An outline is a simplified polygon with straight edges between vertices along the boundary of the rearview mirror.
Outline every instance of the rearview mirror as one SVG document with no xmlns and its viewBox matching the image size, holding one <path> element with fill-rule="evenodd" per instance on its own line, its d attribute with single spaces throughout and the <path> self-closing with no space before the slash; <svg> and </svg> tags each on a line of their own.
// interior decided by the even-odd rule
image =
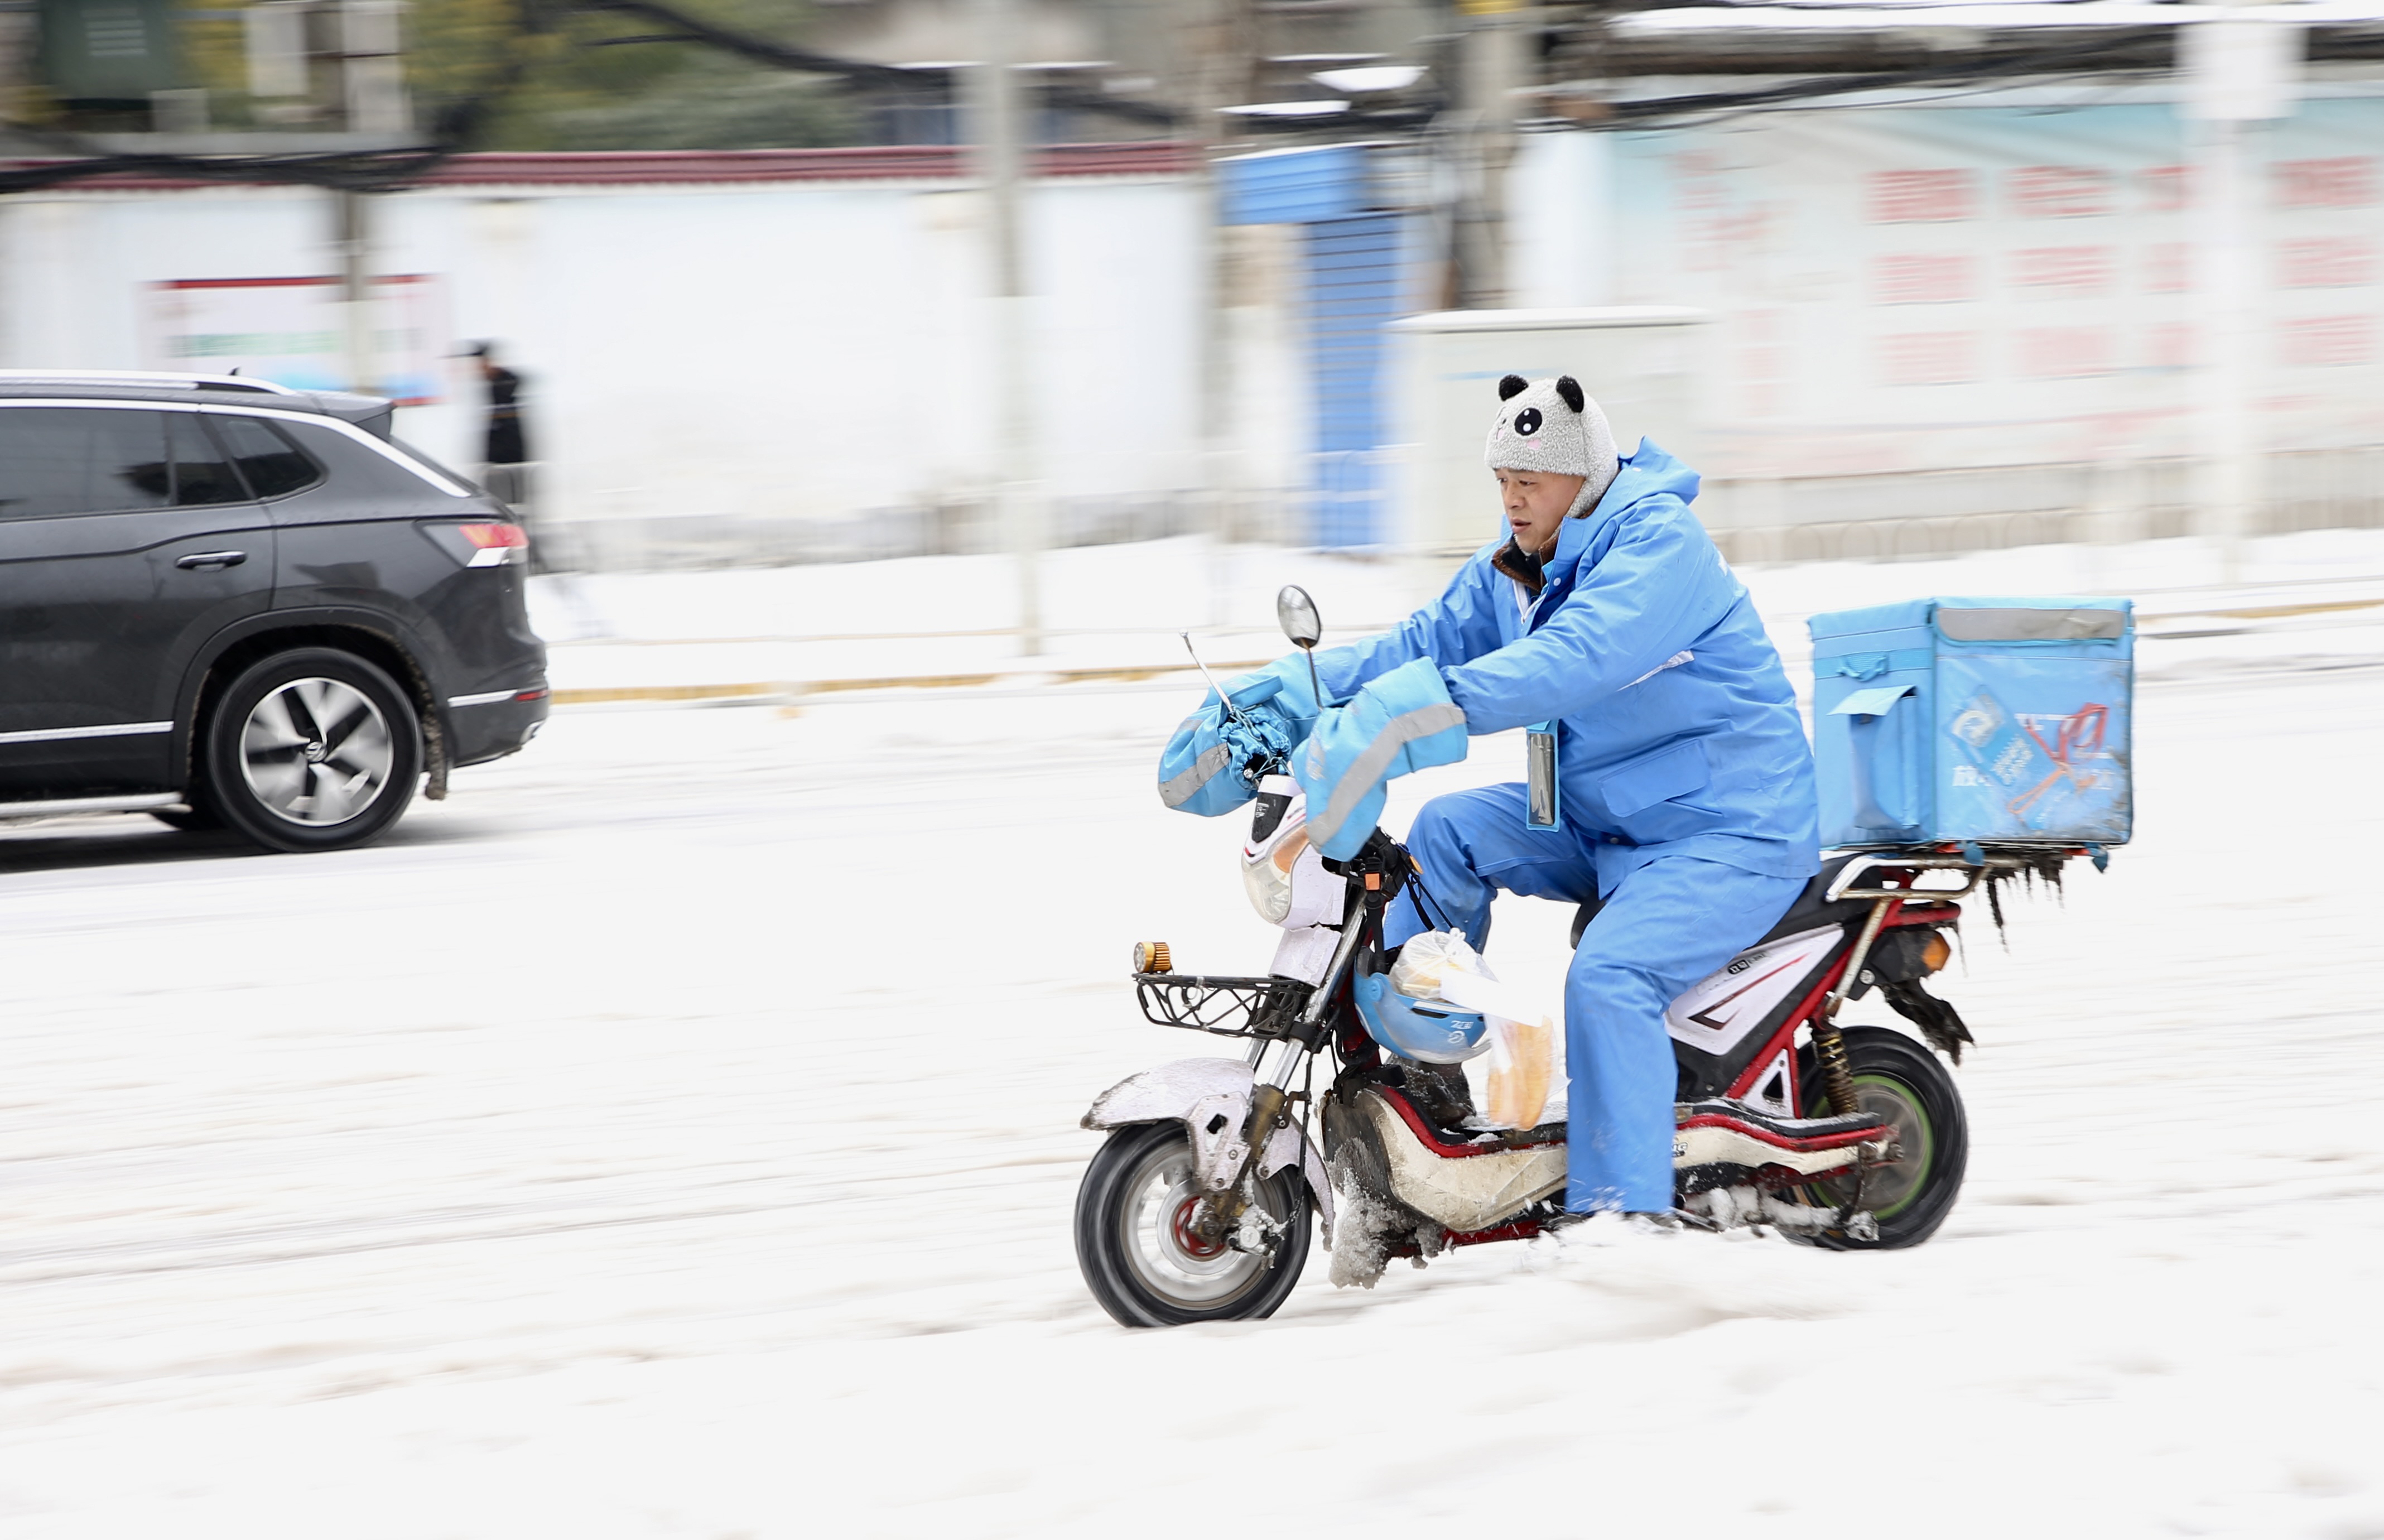
<svg viewBox="0 0 2384 1540">
<path fill-rule="evenodd" d="M 1304 590 L 1297 586 L 1285 586 L 1279 591 L 1276 606 L 1279 624 L 1289 640 L 1303 651 L 1314 648 L 1321 639 L 1322 630 L 1321 618 L 1312 599 Z"/>
</svg>

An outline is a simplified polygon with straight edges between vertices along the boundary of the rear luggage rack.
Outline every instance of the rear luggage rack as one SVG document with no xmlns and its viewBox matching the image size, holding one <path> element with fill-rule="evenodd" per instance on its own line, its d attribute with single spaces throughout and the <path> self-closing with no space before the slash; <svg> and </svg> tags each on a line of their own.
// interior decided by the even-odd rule
<svg viewBox="0 0 2384 1540">
<path fill-rule="evenodd" d="M 1874 848 L 1848 862 L 1828 888 L 1826 900 L 1901 899 L 1914 903 L 1952 901 L 1971 896 L 1980 885 L 2026 874 L 2058 884 L 2061 866 L 2069 859 L 2089 859 L 2100 869 L 2107 864 L 2108 851 L 2097 845 L 2000 846 L 1982 848 L 1973 843 L 1966 848 L 1942 845 L 1933 847 Z M 1916 886 L 1898 889 L 1855 886 L 1865 876 L 1878 871 L 1912 873 L 1915 883 L 1921 872 L 1939 871 L 1963 874 L 1968 879 L 1960 888 L 1921 888 Z"/>
<path fill-rule="evenodd" d="M 1139 1006 L 1147 1019 L 1155 1024 L 1233 1037 L 1282 1037 L 1294 1025 L 1311 987 L 1301 981 L 1279 976 L 1255 977 L 1186 975 L 1172 973 L 1137 973 L 1134 975 Z"/>
</svg>

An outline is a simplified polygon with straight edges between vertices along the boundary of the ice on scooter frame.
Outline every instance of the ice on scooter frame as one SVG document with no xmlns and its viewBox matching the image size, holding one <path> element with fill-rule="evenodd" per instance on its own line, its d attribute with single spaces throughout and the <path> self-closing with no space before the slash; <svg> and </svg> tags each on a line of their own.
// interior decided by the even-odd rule
<svg viewBox="0 0 2384 1540">
<path fill-rule="evenodd" d="M 2131 831 L 2130 744 L 2134 628 L 2129 600 L 2040 597 L 1928 599 L 1813 616 L 1814 733 L 1824 845 L 1852 847 L 1951 841 L 2025 845 L 2125 843 Z"/>
</svg>

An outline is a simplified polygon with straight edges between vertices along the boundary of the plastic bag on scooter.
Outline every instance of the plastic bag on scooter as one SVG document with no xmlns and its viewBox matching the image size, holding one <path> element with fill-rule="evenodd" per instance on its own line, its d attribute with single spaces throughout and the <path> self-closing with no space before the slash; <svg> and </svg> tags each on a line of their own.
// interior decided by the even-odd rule
<svg viewBox="0 0 2384 1540">
<path fill-rule="evenodd" d="M 1501 982 L 1459 932 L 1424 932 L 1405 942 L 1391 973 L 1391 987 L 1412 999 L 1439 1000 L 1484 1015 L 1491 1042 L 1482 1098 L 1480 1125 L 1488 1129 L 1527 1129 L 1537 1125 L 1545 1111 L 1552 1078 L 1555 1027 L 1549 1016 Z"/>
<path fill-rule="evenodd" d="M 1527 1022 L 1495 1016 L 1488 1018 L 1493 1049 L 1484 1060 L 1484 1073 L 1480 1123 L 1486 1130 L 1528 1129 L 1538 1126 L 1546 1113 L 1553 1075 L 1554 1025 L 1546 1017 Z"/>
<path fill-rule="evenodd" d="M 1416 1000 L 1442 1000 L 1441 984 L 1452 972 L 1496 978 L 1461 933 L 1451 931 L 1427 931 L 1414 936 L 1402 945 L 1390 975 L 1391 987 L 1401 994 Z"/>
</svg>

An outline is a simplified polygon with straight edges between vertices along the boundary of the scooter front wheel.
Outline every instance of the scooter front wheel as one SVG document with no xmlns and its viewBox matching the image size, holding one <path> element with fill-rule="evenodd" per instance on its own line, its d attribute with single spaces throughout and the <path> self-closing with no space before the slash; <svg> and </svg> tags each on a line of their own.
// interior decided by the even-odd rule
<svg viewBox="0 0 2384 1540">
<path fill-rule="evenodd" d="M 1257 1180 L 1258 1208 L 1277 1230 L 1272 1251 L 1238 1249 L 1222 1241 L 1206 1241 L 1192 1230 L 1200 1197 L 1189 1137 L 1182 1124 L 1172 1122 L 1134 1125 L 1112 1131 L 1088 1167 L 1079 1190 L 1074 1223 L 1076 1252 L 1083 1275 L 1099 1302 L 1118 1323 L 1130 1327 L 1173 1326 L 1201 1322 L 1263 1319 L 1279 1308 L 1299 1279 L 1310 1245 L 1310 1197 L 1296 1167 Z"/>
</svg>

